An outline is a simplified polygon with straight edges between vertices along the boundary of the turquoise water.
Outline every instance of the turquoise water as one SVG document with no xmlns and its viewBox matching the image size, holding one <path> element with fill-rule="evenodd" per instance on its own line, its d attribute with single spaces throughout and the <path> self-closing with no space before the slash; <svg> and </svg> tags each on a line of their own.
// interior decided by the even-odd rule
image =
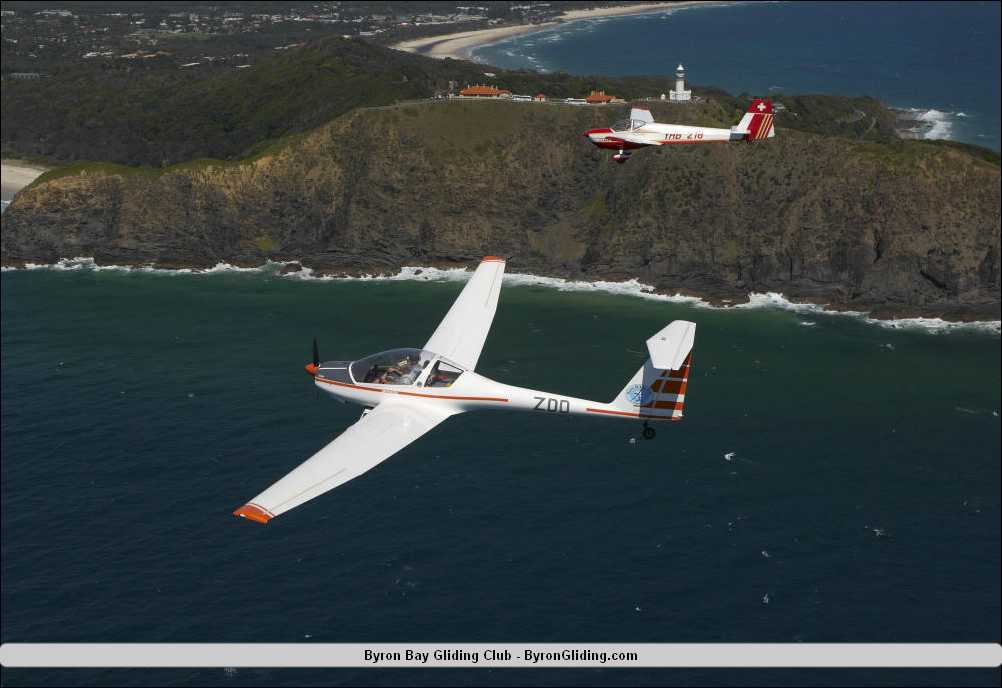
<svg viewBox="0 0 1002 688">
<path fill-rule="evenodd" d="M 767 3 L 753 2 L 575 22 L 554 30 L 521 36 L 473 51 L 475 58 L 501 67 L 555 70 L 589 74 L 673 74 L 679 61 L 687 67 L 689 80 L 699 85 L 720 87 L 732 93 L 825 93 L 875 96 L 893 107 L 916 108 L 927 124 L 924 136 L 952 139 L 1000 149 L 1000 2 L 809 2 Z M 666 79 L 665 91 L 674 84 Z"/>
<path fill-rule="evenodd" d="M 478 370 L 502 381 L 601 399 L 611 398 L 640 364 L 645 338 L 674 318 L 699 324 L 685 421 L 662 428 L 656 441 L 640 441 L 636 422 L 487 412 L 457 416 L 368 474 L 261 527 L 229 514 L 357 419 L 360 409 L 317 397 L 303 369 L 315 334 L 325 358 L 350 358 L 394 346 L 423 344 L 462 286 L 459 282 L 301 281 L 260 273 L 186 275 L 40 270 L 2 273 L 2 641 L 777 641 L 997 641 L 1000 618 L 1000 341 L 997 333 L 888 330 L 850 317 L 761 309 L 721 311 L 604 293 L 571 292 L 536 286 L 507 286 Z M 4 684 L 311 683 L 565 683 L 748 682 L 749 676 L 725 672 L 274 672 L 4 672 Z M 828 674 L 828 681 L 998 684 L 998 671 Z M 758 677 L 769 685 L 799 683 L 788 671 Z"/>
</svg>

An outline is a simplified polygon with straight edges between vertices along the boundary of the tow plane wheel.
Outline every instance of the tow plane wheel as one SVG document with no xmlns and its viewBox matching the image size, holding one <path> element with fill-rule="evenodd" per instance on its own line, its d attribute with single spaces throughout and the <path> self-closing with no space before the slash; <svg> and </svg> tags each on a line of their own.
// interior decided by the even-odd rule
<svg viewBox="0 0 1002 688">
<path fill-rule="evenodd" d="M 643 437 L 648 440 L 654 439 L 656 435 L 656 430 L 652 427 L 645 421 L 643 427 Z"/>
</svg>

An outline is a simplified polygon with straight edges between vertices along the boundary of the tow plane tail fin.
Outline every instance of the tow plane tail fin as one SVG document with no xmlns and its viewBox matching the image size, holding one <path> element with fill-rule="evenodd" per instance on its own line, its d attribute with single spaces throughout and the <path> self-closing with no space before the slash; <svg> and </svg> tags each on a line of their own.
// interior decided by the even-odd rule
<svg viewBox="0 0 1002 688">
<path fill-rule="evenodd" d="M 739 124 L 732 128 L 732 132 L 741 136 L 744 140 L 755 141 L 775 137 L 773 122 L 773 110 L 771 100 L 767 99 L 754 99 Z"/>
<path fill-rule="evenodd" d="M 640 418 L 653 419 L 680 420 L 682 416 L 689 373 L 691 365 L 696 324 L 688 321 L 678 320 L 671 323 L 647 340 L 649 356 L 643 365 L 609 405 L 626 412 L 635 412 Z"/>
</svg>

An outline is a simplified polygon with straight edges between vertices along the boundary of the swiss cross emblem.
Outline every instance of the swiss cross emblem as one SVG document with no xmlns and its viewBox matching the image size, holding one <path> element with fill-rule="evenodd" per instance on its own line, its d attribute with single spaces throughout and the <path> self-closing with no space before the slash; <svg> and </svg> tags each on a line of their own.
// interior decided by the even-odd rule
<svg viewBox="0 0 1002 688">
<path fill-rule="evenodd" d="M 760 112 L 767 108 L 766 107 L 764 103 L 760 102 L 757 106 L 757 108 Z"/>
</svg>

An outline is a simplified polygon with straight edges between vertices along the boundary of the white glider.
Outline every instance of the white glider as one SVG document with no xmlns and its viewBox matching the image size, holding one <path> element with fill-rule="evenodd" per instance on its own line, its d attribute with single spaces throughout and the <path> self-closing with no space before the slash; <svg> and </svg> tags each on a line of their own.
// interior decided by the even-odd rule
<svg viewBox="0 0 1002 688">
<path fill-rule="evenodd" d="M 676 320 L 647 340 L 649 358 L 611 402 L 604 403 L 502 384 L 474 372 L 496 311 L 505 265 L 502 258 L 487 256 L 483 260 L 423 349 L 408 348 L 394 349 L 354 361 L 320 361 L 315 343 L 313 362 L 306 366 L 316 386 L 337 398 L 367 407 L 361 418 L 321 450 L 233 513 L 238 516 L 263 523 L 372 469 L 456 413 L 482 409 L 520 410 L 554 414 L 575 414 L 644 420 L 644 437 L 655 436 L 647 421 L 674 421 L 681 420 L 694 343 L 695 323 Z"/>
</svg>

